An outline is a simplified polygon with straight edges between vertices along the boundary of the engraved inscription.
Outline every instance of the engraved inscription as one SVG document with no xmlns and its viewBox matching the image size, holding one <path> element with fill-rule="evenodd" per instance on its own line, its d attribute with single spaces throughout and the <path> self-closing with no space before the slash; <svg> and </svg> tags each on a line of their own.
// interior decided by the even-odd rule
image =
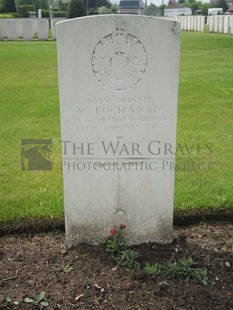
<svg viewBox="0 0 233 310">
<path fill-rule="evenodd" d="M 115 30 L 110 34 L 102 38 L 95 47 L 92 56 L 92 68 L 97 80 L 105 87 L 114 90 L 127 90 L 137 85 L 143 79 L 147 66 L 147 52 L 142 42 L 136 37 L 126 31 L 126 25 L 124 22 L 117 25 Z"/>
<path fill-rule="evenodd" d="M 152 96 L 128 97 L 117 96 L 115 97 L 90 97 L 84 100 L 83 105 L 80 105 L 76 110 L 73 118 L 66 118 L 66 124 L 70 126 L 75 126 L 77 131 L 81 132 L 108 131 L 113 131 L 126 130 L 133 131 L 158 129 L 166 126 L 174 120 L 170 115 L 164 112 L 161 105 Z"/>
</svg>

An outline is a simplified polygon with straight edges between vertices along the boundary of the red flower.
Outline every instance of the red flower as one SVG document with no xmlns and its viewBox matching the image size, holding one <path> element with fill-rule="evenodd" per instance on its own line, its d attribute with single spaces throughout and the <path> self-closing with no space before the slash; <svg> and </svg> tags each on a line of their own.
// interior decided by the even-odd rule
<svg viewBox="0 0 233 310">
<path fill-rule="evenodd" d="M 118 234 L 117 233 L 117 231 L 114 227 L 113 230 L 112 228 L 110 232 L 111 234 L 112 235 Z"/>
<path fill-rule="evenodd" d="M 126 225 L 125 224 L 121 224 L 120 227 L 121 230 L 125 229 Z"/>
</svg>

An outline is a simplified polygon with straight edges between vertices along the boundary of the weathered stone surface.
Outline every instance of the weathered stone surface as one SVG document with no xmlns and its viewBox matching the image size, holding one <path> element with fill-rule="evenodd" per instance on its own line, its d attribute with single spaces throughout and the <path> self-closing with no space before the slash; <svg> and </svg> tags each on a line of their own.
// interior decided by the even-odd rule
<svg viewBox="0 0 233 310">
<path fill-rule="evenodd" d="M 127 240 L 133 244 L 152 241 L 167 242 L 172 241 L 174 182 L 174 165 L 175 155 L 179 58 L 179 26 L 176 22 L 148 17 L 123 15 L 109 15 L 80 18 L 58 23 L 57 28 L 60 96 L 63 150 L 63 162 L 66 232 L 66 238 L 68 246 L 84 242 L 94 244 L 105 241 L 111 228 L 122 223 L 126 224 Z"/>
<path fill-rule="evenodd" d="M 17 40 L 19 36 L 18 34 L 17 27 L 17 21 L 12 19 L 10 19 L 6 21 L 6 35 L 9 41 L 10 40 Z"/>
<path fill-rule="evenodd" d="M 48 36 L 49 26 L 48 20 L 43 20 L 41 19 L 37 21 L 38 33 L 38 39 L 41 40 L 48 40 Z"/>
<path fill-rule="evenodd" d="M 0 19 L 0 40 L 4 39 L 7 35 L 6 32 L 6 20 L 4 19 Z"/>
<path fill-rule="evenodd" d="M 66 20 L 63 18 L 53 18 L 51 21 L 51 25 L 52 35 L 55 40 L 57 36 L 56 33 L 56 24 L 61 21 Z"/>
<path fill-rule="evenodd" d="M 24 40 L 32 40 L 34 36 L 35 32 L 34 34 L 33 23 L 31 20 L 23 20 L 22 25 L 23 32 L 23 36 Z"/>
</svg>

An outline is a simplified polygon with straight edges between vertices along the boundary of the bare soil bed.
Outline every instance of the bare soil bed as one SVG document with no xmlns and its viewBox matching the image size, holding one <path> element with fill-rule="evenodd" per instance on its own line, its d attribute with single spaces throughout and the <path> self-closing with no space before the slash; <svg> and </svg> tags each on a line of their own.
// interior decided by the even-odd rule
<svg viewBox="0 0 233 310">
<path fill-rule="evenodd" d="M 168 245 L 154 244 L 143 244 L 134 248 L 141 252 L 140 262 L 142 267 L 146 262 L 153 263 L 164 263 L 188 258 L 192 258 L 200 268 L 206 267 L 208 271 L 208 285 L 201 284 L 193 280 L 185 281 L 172 276 L 160 277 L 152 277 L 139 270 L 135 271 L 116 266 L 115 262 L 105 250 L 105 245 L 95 247 L 84 245 L 68 250 L 65 249 L 64 233 L 60 232 L 3 236 L 0 240 L 0 309 L 20 309 L 24 310 L 49 309 L 125 309 L 140 309 L 144 310 L 148 309 L 202 310 L 233 309 L 233 223 L 208 223 L 179 228 L 175 228 L 173 243 Z M 46 291 L 45 300 L 50 304 L 46 308 L 38 304 L 29 304 L 24 301 L 25 297 L 35 298 L 42 291 Z M 7 302 L 6 298 L 11 298 L 11 302 Z M 19 305 L 14 305 L 15 300 Z"/>
</svg>

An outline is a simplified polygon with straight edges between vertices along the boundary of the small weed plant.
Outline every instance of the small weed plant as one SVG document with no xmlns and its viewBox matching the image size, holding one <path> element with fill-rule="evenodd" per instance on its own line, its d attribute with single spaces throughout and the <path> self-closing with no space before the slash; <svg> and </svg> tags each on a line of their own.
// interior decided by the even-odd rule
<svg viewBox="0 0 233 310">
<path fill-rule="evenodd" d="M 45 297 L 45 292 L 43 291 L 39 293 L 35 300 L 29 297 L 26 297 L 24 300 L 24 302 L 33 304 L 38 305 L 42 308 L 43 307 L 48 307 L 49 305 L 49 303 L 44 299 Z"/>
<path fill-rule="evenodd" d="M 206 268 L 198 268 L 196 267 L 196 263 L 191 259 L 183 259 L 185 260 L 181 260 L 178 262 L 171 262 L 170 264 L 166 265 L 162 265 L 157 263 L 152 265 L 148 263 L 145 264 L 144 271 L 145 273 L 151 276 L 173 276 L 180 279 L 186 279 L 184 280 L 188 281 L 191 279 L 193 279 L 200 283 L 205 284 L 203 285 L 208 285 L 207 270 Z"/>
<path fill-rule="evenodd" d="M 192 279 L 204 285 L 208 285 L 207 268 L 198 268 L 196 263 L 190 258 L 172 262 L 168 264 L 161 264 L 157 263 L 153 264 L 146 263 L 143 269 L 144 273 L 150 276 L 161 276 L 159 277 L 171 276 L 187 281 Z M 107 252 L 111 253 L 114 258 L 117 262 L 119 266 L 137 269 L 141 268 L 140 267 L 140 263 L 136 260 L 140 257 L 140 253 L 138 251 L 134 250 L 128 246 L 125 236 L 125 229 L 126 225 L 122 224 L 117 229 L 115 228 L 111 229 L 110 234 L 106 242 L 106 248 Z"/>
<path fill-rule="evenodd" d="M 73 269 L 69 263 L 65 263 L 62 265 L 62 269 L 64 273 L 68 273 L 72 271 Z"/>
<path fill-rule="evenodd" d="M 36 305 L 39 306 L 35 308 L 36 309 L 42 309 L 49 306 L 49 304 L 45 299 L 45 294 L 47 294 L 43 291 L 41 291 L 38 295 L 35 300 L 29 297 L 25 297 L 24 300 L 24 302 L 30 304 Z M 7 297 L 6 300 L 7 303 L 17 306 L 20 304 L 20 301 L 16 300 L 11 299 L 13 298 Z M 21 302 L 23 302 L 22 300 Z M 34 306 L 33 308 L 34 309 Z"/>
<path fill-rule="evenodd" d="M 114 258 L 117 262 L 118 265 L 131 268 L 136 269 L 140 268 L 140 265 L 137 260 L 140 257 L 140 253 L 130 248 L 127 244 L 124 231 L 126 226 L 127 225 L 121 224 L 118 229 L 114 228 L 110 230 L 110 235 L 106 242 L 106 248 L 107 252 L 111 253 Z"/>
<path fill-rule="evenodd" d="M 17 300 L 12 300 L 12 298 L 8 297 L 7 296 L 6 301 L 9 303 L 15 305 L 19 305 L 20 302 Z"/>
</svg>

